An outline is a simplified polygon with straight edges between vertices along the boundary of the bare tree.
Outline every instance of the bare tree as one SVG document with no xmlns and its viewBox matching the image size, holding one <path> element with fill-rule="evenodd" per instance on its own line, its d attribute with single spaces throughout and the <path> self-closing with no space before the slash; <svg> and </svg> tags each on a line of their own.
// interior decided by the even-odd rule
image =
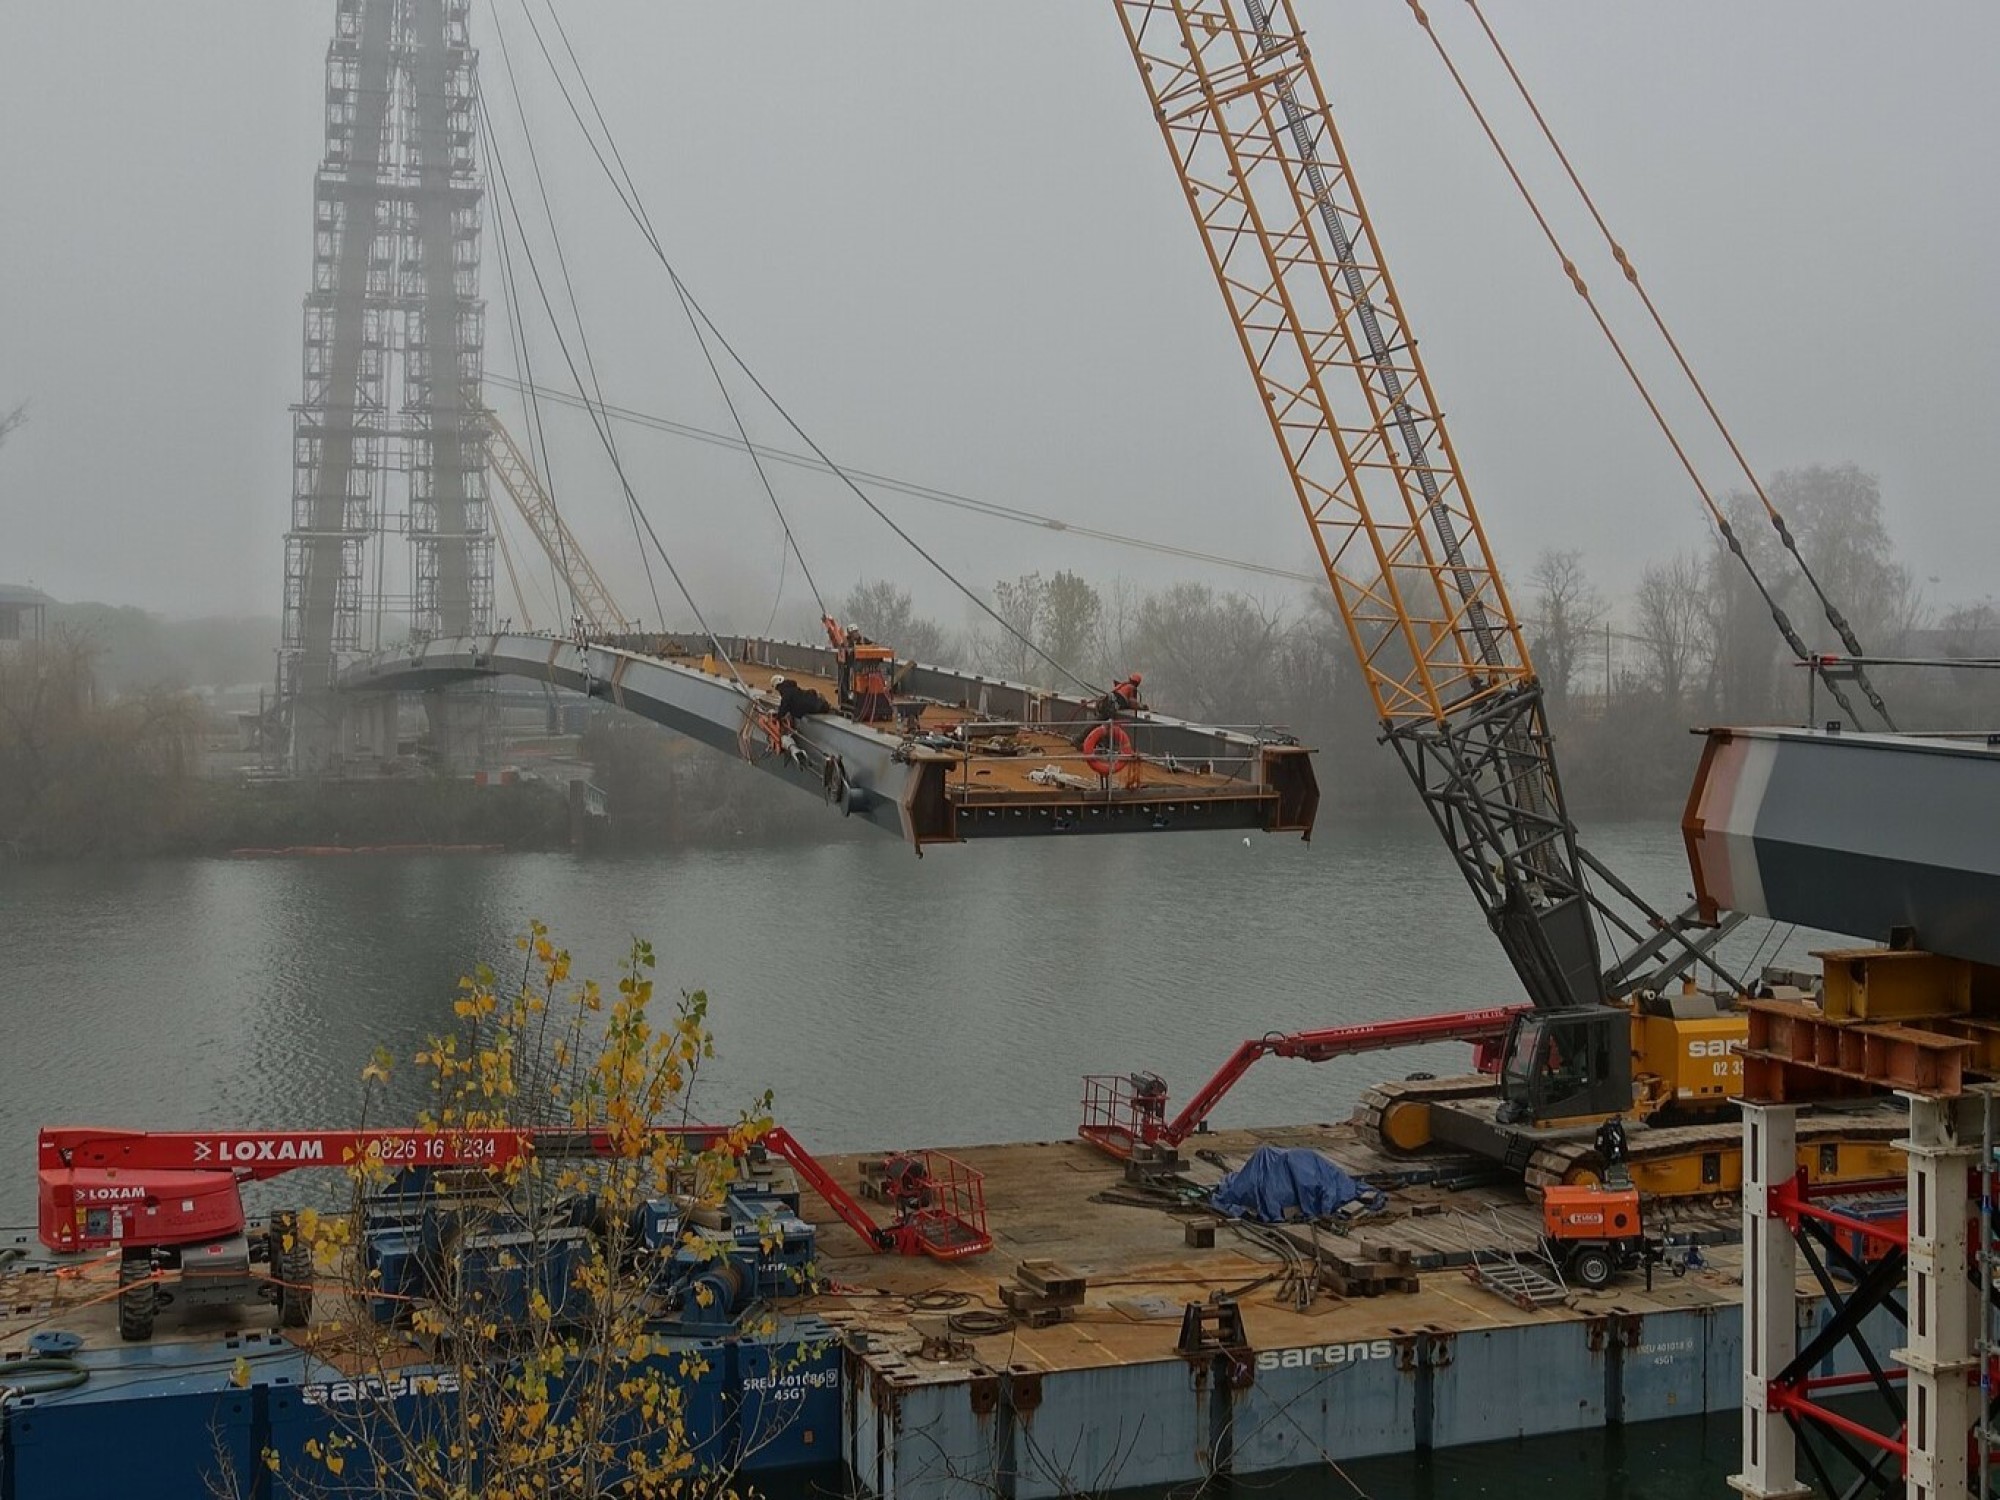
<svg viewBox="0 0 2000 1500">
<path fill-rule="evenodd" d="M 1601 652 L 1600 631 L 1604 618 L 1604 601 L 1587 576 L 1579 550 L 1544 549 L 1538 557 L 1530 578 L 1535 591 L 1532 653 L 1550 703 L 1557 710 L 1565 706 L 1583 668 Z"/>
<path fill-rule="evenodd" d="M 99 651 L 90 636 L 60 625 L 44 640 L 0 656 L 0 841 L 43 854 L 78 854 L 139 847 L 168 832 L 183 811 L 195 778 L 200 718 L 197 703 L 187 695 L 166 689 L 141 690 L 100 702 L 94 674 Z"/>
<path fill-rule="evenodd" d="M 1772 606 L 1753 581 L 1746 560 L 1786 613 L 1802 582 L 1753 495 L 1741 491 L 1724 498 L 1732 532 L 1746 556 L 1739 558 L 1719 534 L 1712 538 L 1706 561 L 1711 629 L 1711 657 L 1717 709 L 1731 722 L 1753 722 L 1771 715 L 1782 696 L 1778 662 L 1786 656 L 1783 637 L 1774 623 Z"/>
<path fill-rule="evenodd" d="M 1879 480 L 1853 463 L 1782 470 L 1771 476 L 1765 488 L 1797 537 L 1800 550 L 1829 598 L 1846 615 L 1864 645 L 1878 653 L 1898 650 L 1906 633 L 1920 623 L 1922 601 L 1911 571 L 1897 560 L 1884 517 Z M 1795 621 L 1812 643 L 1837 651 L 1842 647 L 1816 600 L 1796 589 Z"/>
<path fill-rule="evenodd" d="M 975 654 L 981 667 L 1013 681 L 1033 683 L 1041 681 L 1043 664 L 1036 651 L 1048 586 L 1038 571 L 995 583 L 991 606 L 1000 623 L 998 628 L 979 630 L 975 637 Z"/>
<path fill-rule="evenodd" d="M 946 630 L 936 622 L 916 614 L 910 593 L 885 579 L 860 582 L 850 590 L 842 606 L 844 622 L 858 624 L 866 635 L 896 651 L 898 655 L 929 664 L 945 664 L 955 653 Z"/>
<path fill-rule="evenodd" d="M 1697 554 L 1679 552 L 1665 562 L 1646 567 L 1635 597 L 1636 628 L 1651 683 L 1669 709 L 1679 708 L 1712 640 L 1711 617 L 1702 562 Z"/>
<path fill-rule="evenodd" d="M 1218 594 L 1206 584 L 1183 582 L 1147 595 L 1139 607 L 1132 656 L 1147 672 L 1147 697 L 1153 702 L 1206 722 L 1221 724 L 1269 723 L 1278 701 L 1284 630 L 1283 612 L 1239 593 Z"/>
<path fill-rule="evenodd" d="M 1098 636 L 1103 604 L 1095 588 L 1078 574 L 1066 570 L 1055 573 L 1048 582 L 1043 599 L 1038 644 L 1055 663 L 1088 678 L 1093 664 L 1086 660 Z"/>
<path fill-rule="evenodd" d="M 1125 578 L 1115 578 L 1101 593 L 1097 631 L 1095 664 L 1101 674 L 1114 679 L 1123 677 L 1130 669 L 1143 592 Z"/>
<path fill-rule="evenodd" d="M 0 416 L 0 446 L 4 446 L 8 437 L 26 422 L 27 404 L 23 402 Z"/>
</svg>

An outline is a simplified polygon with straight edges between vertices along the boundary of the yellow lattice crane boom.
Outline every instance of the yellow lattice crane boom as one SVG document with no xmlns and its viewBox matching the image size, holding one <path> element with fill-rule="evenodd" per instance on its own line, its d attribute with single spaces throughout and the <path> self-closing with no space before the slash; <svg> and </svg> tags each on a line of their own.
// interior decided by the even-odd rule
<svg viewBox="0 0 2000 1500">
<path fill-rule="evenodd" d="M 1629 992 L 1642 972 L 1656 986 L 1706 958 L 1714 937 L 1690 917 L 1629 919 L 1592 893 L 1585 868 L 1644 910 L 1627 886 L 1579 848 L 1557 773 L 1541 687 L 1347 155 L 1292 0 L 1113 0 L 1387 739 L 1399 754 L 1535 1006 L 1503 1068 L 1502 1122 L 1607 1114 L 1631 1107 L 1634 1074 L 1625 1009 L 1604 1003 Z M 1598 921 L 1624 931 L 1632 950 L 1608 970 L 1599 962 Z"/>
<path fill-rule="evenodd" d="M 483 413 L 485 450 L 491 473 L 500 483 L 569 591 L 575 609 L 595 636 L 624 632 L 627 620 L 604 581 L 575 538 L 529 460 L 496 415 L 490 411 Z"/>
</svg>

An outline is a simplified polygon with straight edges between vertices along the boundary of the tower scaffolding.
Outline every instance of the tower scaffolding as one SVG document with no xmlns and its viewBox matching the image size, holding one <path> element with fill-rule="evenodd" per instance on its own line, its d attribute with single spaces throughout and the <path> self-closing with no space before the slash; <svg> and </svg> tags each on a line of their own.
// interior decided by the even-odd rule
<svg viewBox="0 0 2000 1500">
<path fill-rule="evenodd" d="M 284 557 L 284 602 L 278 680 L 283 745 L 295 774 L 327 774 L 347 769 L 359 726 L 331 689 L 341 667 L 363 651 L 381 648 L 391 598 L 404 607 L 413 640 L 489 630 L 493 598 L 493 561 L 482 424 L 484 309 L 479 293 L 482 189 L 473 148 L 478 66 L 467 28 L 469 0 L 335 0 L 334 33 L 326 57 L 325 154 L 315 178 L 312 280 L 303 309 L 302 397 L 293 411 L 293 497 Z M 433 702 L 433 726 L 463 754 L 479 737 L 480 705 Z M 408 540 L 408 593 L 395 596 L 384 577 L 387 531 L 399 523 Z M 372 735 L 377 753 L 394 737 L 376 723 Z"/>
</svg>

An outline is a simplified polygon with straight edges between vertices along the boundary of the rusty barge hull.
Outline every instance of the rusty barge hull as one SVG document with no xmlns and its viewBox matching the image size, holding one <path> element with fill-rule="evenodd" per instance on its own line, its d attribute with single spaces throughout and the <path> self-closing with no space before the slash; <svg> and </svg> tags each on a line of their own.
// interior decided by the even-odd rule
<svg viewBox="0 0 2000 1500">
<path fill-rule="evenodd" d="M 1310 751 L 1283 735 L 1204 726 L 1147 712 L 1121 721 L 1131 753 L 1109 757 L 1110 774 L 1101 774 L 1078 744 L 1096 721 L 1087 699 L 911 662 L 897 665 L 894 721 L 870 724 L 835 713 L 804 718 L 788 751 L 771 732 L 769 678 L 781 671 L 834 700 L 834 664 L 828 648 L 743 637 L 724 638 L 722 655 L 662 636 L 629 636 L 585 642 L 538 634 L 505 633 L 433 640 L 361 659 L 343 671 L 339 687 L 350 694 L 437 690 L 482 678 L 514 675 L 607 702 L 749 763 L 847 817 L 858 817 L 916 847 L 996 837 L 1203 831 L 1294 833 L 1309 838 L 1319 805 Z"/>
</svg>

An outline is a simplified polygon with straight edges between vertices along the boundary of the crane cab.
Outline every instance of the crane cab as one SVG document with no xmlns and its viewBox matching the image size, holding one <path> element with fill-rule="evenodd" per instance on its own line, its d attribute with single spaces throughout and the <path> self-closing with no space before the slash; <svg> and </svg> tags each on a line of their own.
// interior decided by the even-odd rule
<svg viewBox="0 0 2000 1500">
<path fill-rule="evenodd" d="M 1620 1007 L 1593 1005 L 1567 1010 L 1530 1011 L 1514 1018 L 1505 1043 L 1500 1072 L 1502 1100 L 1498 1118 L 1503 1125 L 1568 1122 L 1629 1112 L 1633 1104 L 1630 1013 Z"/>
</svg>

